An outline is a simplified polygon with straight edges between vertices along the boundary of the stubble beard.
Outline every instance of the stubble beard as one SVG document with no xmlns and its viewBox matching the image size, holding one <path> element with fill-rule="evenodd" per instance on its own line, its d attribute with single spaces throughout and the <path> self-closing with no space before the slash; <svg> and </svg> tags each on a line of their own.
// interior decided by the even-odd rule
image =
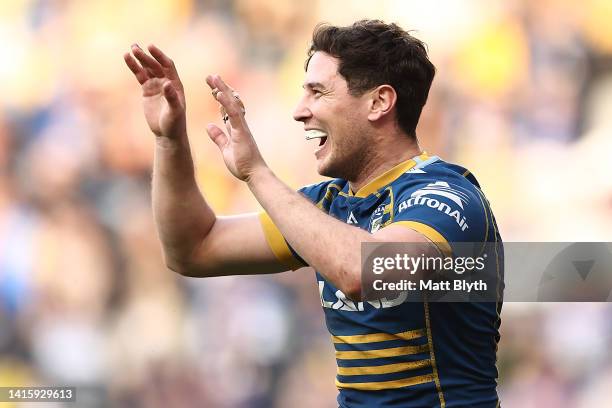
<svg viewBox="0 0 612 408">
<path fill-rule="evenodd" d="M 327 163 L 320 169 L 319 173 L 324 176 L 334 178 L 338 178 L 350 181 L 354 181 L 358 179 L 369 160 L 371 153 L 369 149 L 369 145 L 366 141 L 365 135 L 360 135 L 357 132 L 353 134 L 362 139 L 348 139 L 341 145 L 335 146 L 327 160 Z"/>
</svg>

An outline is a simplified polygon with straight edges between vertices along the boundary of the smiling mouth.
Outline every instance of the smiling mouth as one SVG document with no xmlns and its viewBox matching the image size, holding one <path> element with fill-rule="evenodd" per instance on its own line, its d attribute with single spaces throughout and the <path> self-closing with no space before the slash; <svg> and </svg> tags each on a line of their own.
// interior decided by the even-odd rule
<svg viewBox="0 0 612 408">
<path fill-rule="evenodd" d="M 318 138 L 319 140 L 319 146 L 323 146 L 326 142 L 328 137 L 326 133 L 320 130 L 316 129 L 309 129 L 311 130 L 306 130 L 306 137 L 305 135 L 306 140 L 309 140 Z"/>
</svg>

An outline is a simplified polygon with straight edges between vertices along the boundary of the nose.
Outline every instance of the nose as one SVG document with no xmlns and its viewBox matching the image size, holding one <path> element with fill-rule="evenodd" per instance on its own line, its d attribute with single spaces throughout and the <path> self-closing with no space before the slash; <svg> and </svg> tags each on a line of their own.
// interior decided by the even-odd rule
<svg viewBox="0 0 612 408">
<path fill-rule="evenodd" d="M 312 114 L 307 105 L 307 97 L 305 94 L 300 100 L 294 110 L 293 115 L 294 120 L 304 122 L 309 118 L 313 115 Z"/>
</svg>

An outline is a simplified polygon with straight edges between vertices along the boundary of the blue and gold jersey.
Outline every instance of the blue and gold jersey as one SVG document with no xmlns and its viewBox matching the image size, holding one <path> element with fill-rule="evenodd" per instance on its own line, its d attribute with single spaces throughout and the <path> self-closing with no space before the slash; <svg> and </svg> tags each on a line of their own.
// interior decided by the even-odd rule
<svg viewBox="0 0 612 408">
<path fill-rule="evenodd" d="M 338 403 L 343 408 L 399 407 L 495 407 L 499 404 L 496 389 L 496 352 L 499 335 L 501 295 L 498 302 L 462 303 L 406 302 L 406 297 L 360 302 L 350 300 L 320 274 L 316 273 L 321 302 L 334 347 L 338 366 L 336 384 L 339 390 Z M 390 225 L 401 225 L 424 234 L 445 253 L 452 252 L 453 242 L 499 242 L 496 263 L 502 268 L 503 249 L 493 214 L 475 178 L 465 168 L 444 162 L 437 157 L 423 154 L 398 165 L 352 194 L 347 181 L 337 179 L 306 187 L 299 190 L 322 210 L 334 217 L 373 233 Z M 269 244 L 278 258 L 293 269 L 307 265 L 289 246 L 266 214 L 261 217 Z M 503 271 L 498 270 L 500 293 L 503 288 Z"/>
</svg>

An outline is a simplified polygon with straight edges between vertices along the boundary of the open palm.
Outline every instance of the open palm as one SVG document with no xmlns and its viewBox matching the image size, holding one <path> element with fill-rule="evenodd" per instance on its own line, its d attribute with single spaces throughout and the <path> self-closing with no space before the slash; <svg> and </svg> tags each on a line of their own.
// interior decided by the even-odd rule
<svg viewBox="0 0 612 408">
<path fill-rule="evenodd" d="M 211 89 L 216 100 L 220 103 L 222 114 L 227 116 L 225 120 L 226 132 L 212 123 L 207 126 L 208 135 L 219 148 L 221 152 L 226 166 L 231 173 L 240 180 L 247 181 L 255 169 L 266 166 L 245 119 L 245 107 L 236 92 L 217 75 L 210 75 L 205 79 Z"/>
<path fill-rule="evenodd" d="M 171 138 L 175 138 L 185 131 L 185 100 L 183 87 L 175 67 L 173 61 L 154 45 L 148 47 L 151 57 L 135 44 L 131 49 L 132 53 L 124 54 L 124 60 L 142 87 L 143 105 L 146 121 L 153 133 L 158 136 L 165 136 Z"/>
</svg>

